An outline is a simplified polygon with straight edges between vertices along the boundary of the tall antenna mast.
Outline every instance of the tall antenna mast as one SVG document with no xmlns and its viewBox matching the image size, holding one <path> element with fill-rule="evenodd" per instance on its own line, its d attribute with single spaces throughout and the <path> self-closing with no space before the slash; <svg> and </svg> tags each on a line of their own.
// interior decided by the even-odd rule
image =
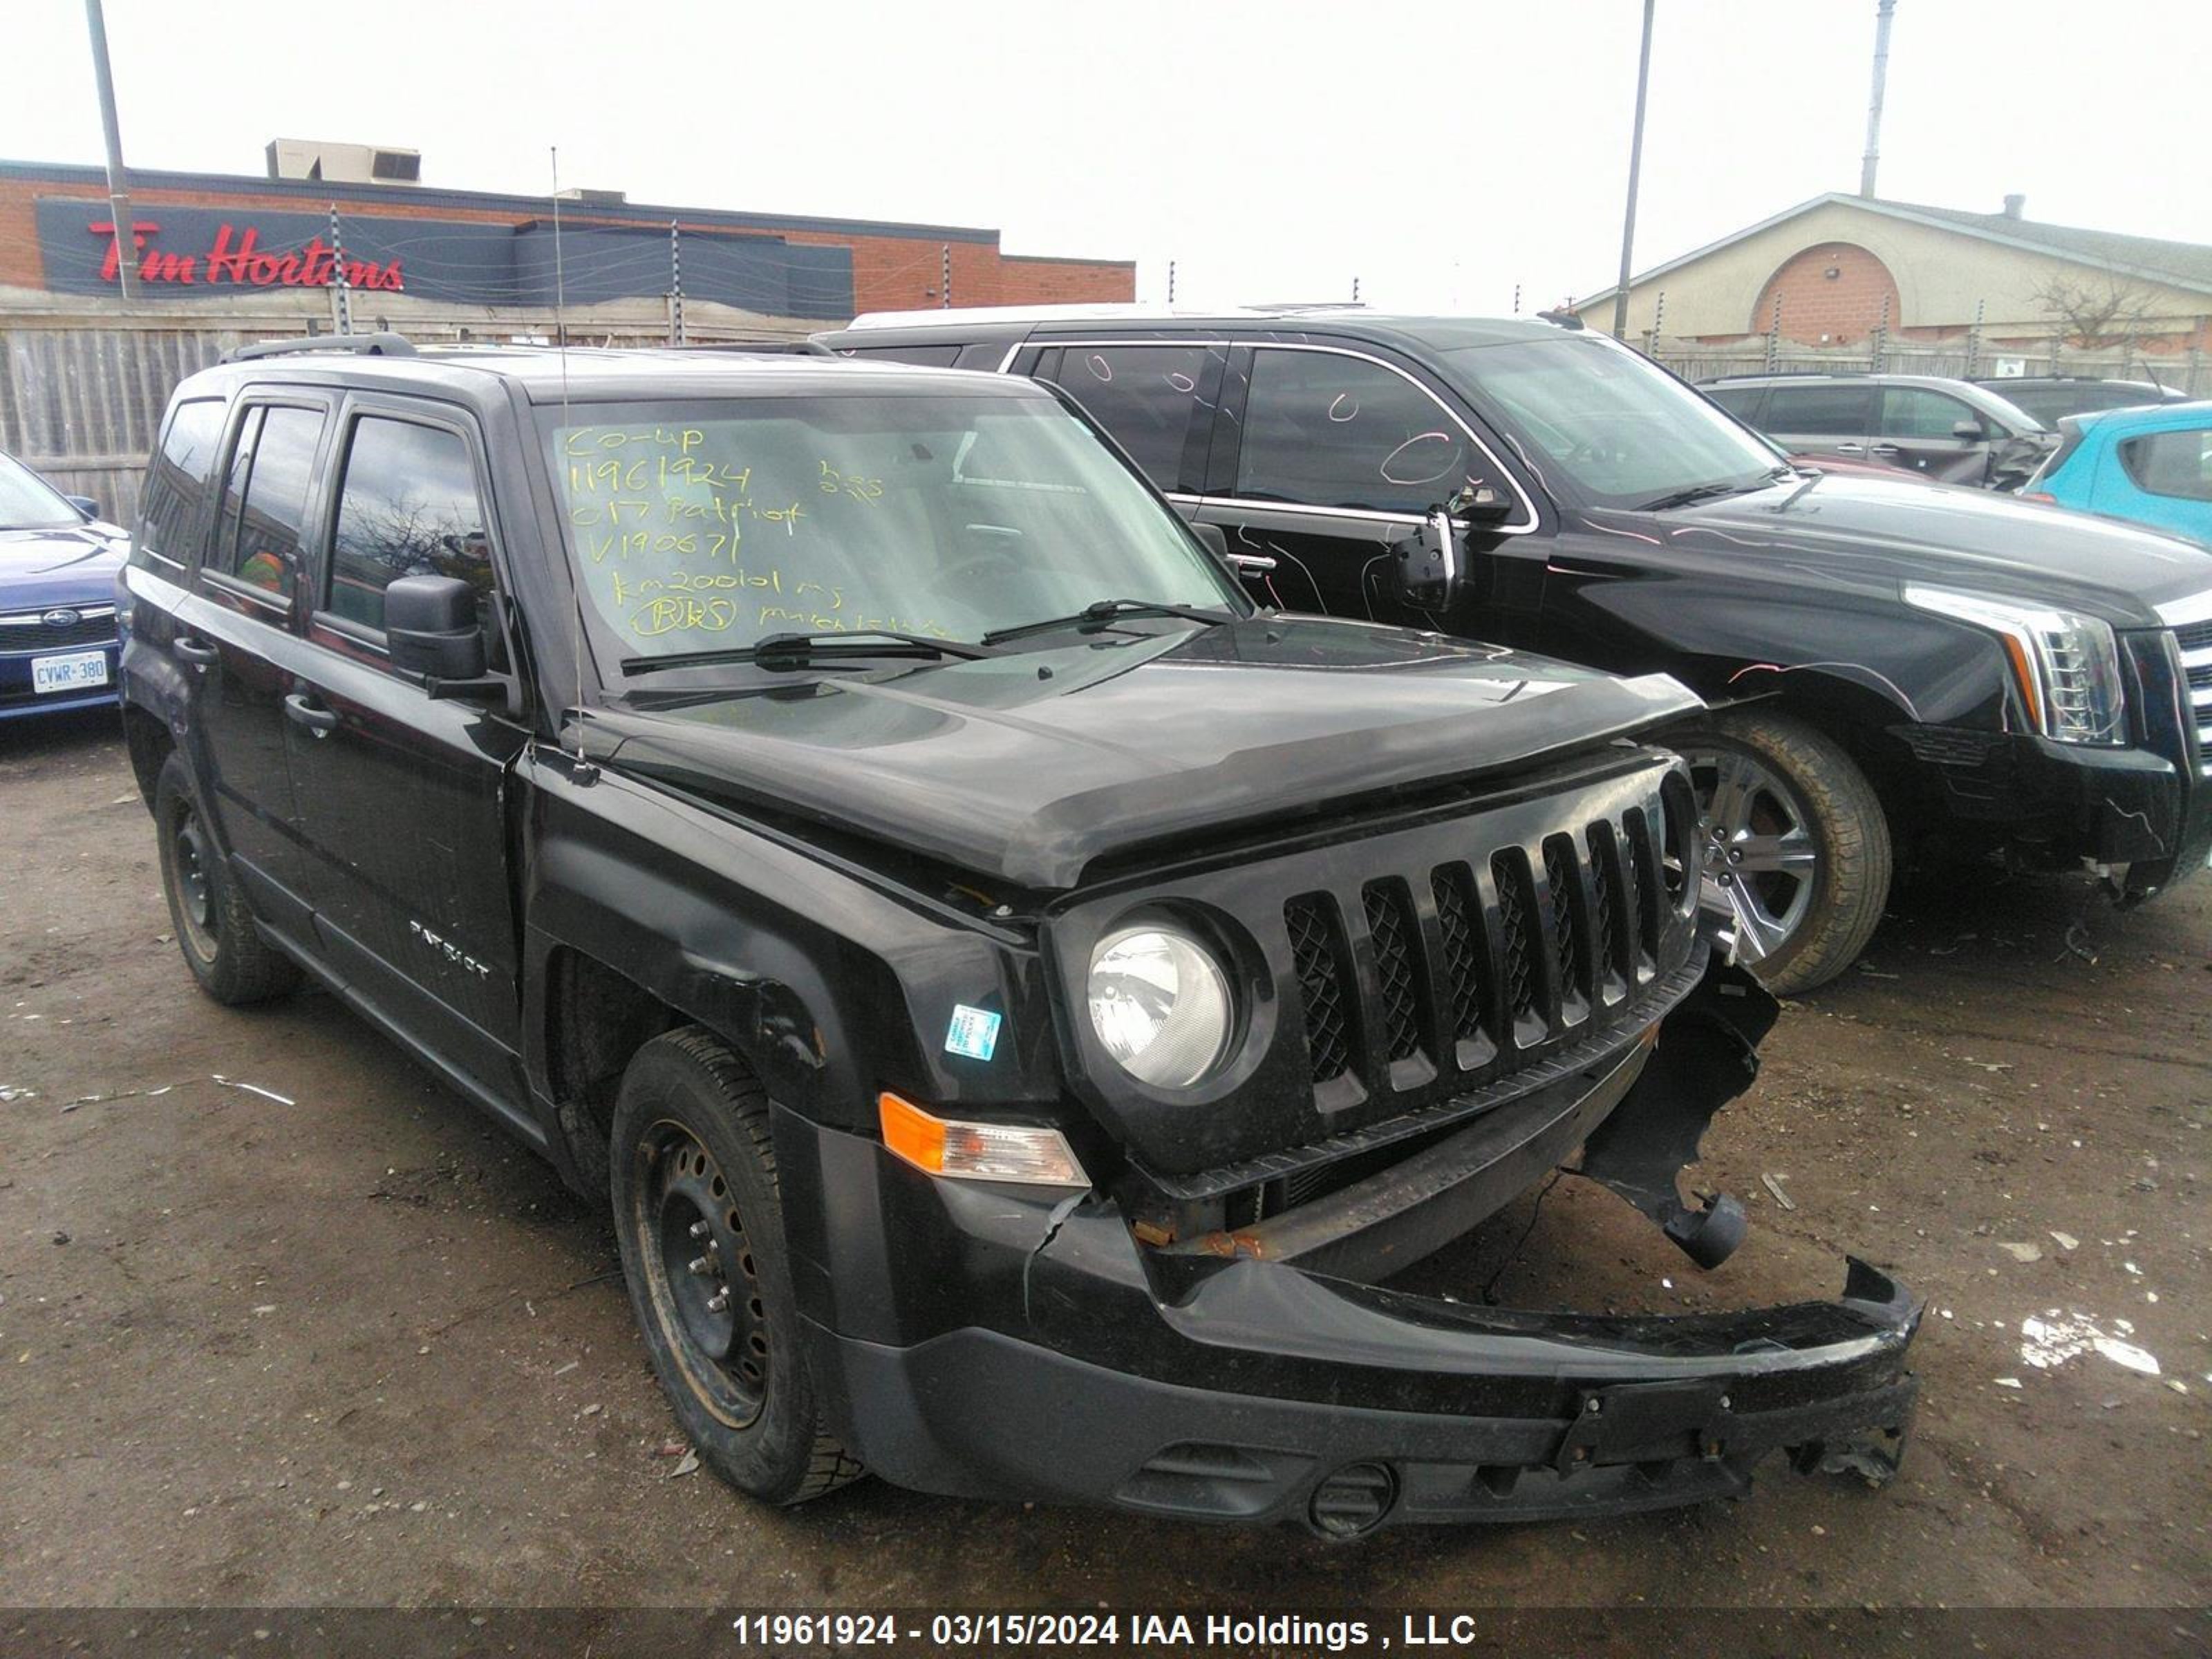
<svg viewBox="0 0 2212 1659">
<path fill-rule="evenodd" d="M 562 426 L 565 432 L 570 422 L 568 348 L 565 322 L 565 289 L 561 217 L 561 191 L 558 176 L 557 145 L 550 148 L 556 284 L 555 323 L 560 374 Z M 576 726 L 574 757 L 576 781 L 587 783 L 596 773 L 585 757 L 580 738 L 584 715 L 584 664 L 583 570 L 572 560 L 573 646 L 576 689 L 574 716 Z"/>
<path fill-rule="evenodd" d="M 1865 151 L 1863 159 L 1858 196 L 1870 199 L 1875 198 L 1890 34 L 1896 0 L 1877 0 L 1877 22 Z"/>
</svg>

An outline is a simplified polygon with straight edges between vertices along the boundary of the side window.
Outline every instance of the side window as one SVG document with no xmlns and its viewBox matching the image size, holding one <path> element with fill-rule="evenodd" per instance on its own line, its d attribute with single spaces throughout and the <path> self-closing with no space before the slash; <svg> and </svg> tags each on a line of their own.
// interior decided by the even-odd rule
<svg viewBox="0 0 2212 1659">
<path fill-rule="evenodd" d="M 1076 346 L 1063 350 L 1057 382 L 1124 447 L 1154 484 L 1164 490 L 1182 489 L 1188 458 L 1194 444 L 1203 443 L 1210 431 L 1211 408 L 1199 396 L 1208 373 L 1209 348 L 1203 346 Z"/>
<path fill-rule="evenodd" d="M 962 349 L 958 343 L 941 344 L 913 343 L 889 346 L 841 349 L 841 355 L 865 361 L 879 360 L 933 367 L 951 367 L 957 362 Z"/>
<path fill-rule="evenodd" d="M 1710 389 L 1706 393 L 1709 398 L 1732 416 L 1748 423 L 1755 424 L 1759 404 L 1765 389 L 1759 386 Z"/>
<path fill-rule="evenodd" d="M 320 411 L 275 405 L 249 410 L 241 425 L 227 483 L 223 514 L 206 567 L 289 602 L 296 590 L 301 553 L 301 540 L 313 463 L 325 418 Z"/>
<path fill-rule="evenodd" d="M 154 560 L 179 568 L 190 562 L 202 520 L 223 422 L 224 404 L 218 398 L 185 400 L 174 407 L 149 470 L 142 501 L 140 520 L 131 544 L 134 562 Z"/>
<path fill-rule="evenodd" d="M 1388 367 L 1337 353 L 1261 348 L 1254 357 L 1234 490 L 1238 495 L 1354 509 L 1419 514 L 1445 500 L 1468 482 L 1484 483 L 1485 459 L 1437 399 Z"/>
<path fill-rule="evenodd" d="M 1923 387 L 1893 386 L 1884 389 L 1881 435 L 1896 438 L 1954 439 L 1954 427 L 1970 420 L 1981 426 L 1980 416 L 1963 401 Z"/>
<path fill-rule="evenodd" d="M 1770 433 L 1796 435 L 1863 437 L 1874 432 L 1874 387 L 1850 385 L 1776 386 L 1771 389 L 1763 426 Z"/>
<path fill-rule="evenodd" d="M 385 625 L 385 588 L 401 575 L 438 574 L 460 578 L 477 590 L 480 614 L 488 614 L 494 584 L 486 526 L 471 447 L 454 430 L 377 416 L 364 416 L 355 422 L 343 464 L 324 611 L 380 634 Z"/>
<path fill-rule="evenodd" d="M 2118 447 L 2122 464 L 2130 479 L 2146 493 L 2198 501 L 2212 501 L 2212 431 L 2199 429 L 2156 433 L 2124 441 Z"/>
</svg>

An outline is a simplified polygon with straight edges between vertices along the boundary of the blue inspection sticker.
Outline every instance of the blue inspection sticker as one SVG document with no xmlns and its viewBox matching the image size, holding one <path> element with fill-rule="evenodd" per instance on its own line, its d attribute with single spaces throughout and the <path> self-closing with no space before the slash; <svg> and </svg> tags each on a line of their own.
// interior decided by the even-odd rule
<svg viewBox="0 0 2212 1659">
<path fill-rule="evenodd" d="M 959 1004 L 954 1011 L 945 1043 L 945 1051 L 986 1062 L 992 1060 L 1002 1021 L 1000 1014 Z"/>
</svg>

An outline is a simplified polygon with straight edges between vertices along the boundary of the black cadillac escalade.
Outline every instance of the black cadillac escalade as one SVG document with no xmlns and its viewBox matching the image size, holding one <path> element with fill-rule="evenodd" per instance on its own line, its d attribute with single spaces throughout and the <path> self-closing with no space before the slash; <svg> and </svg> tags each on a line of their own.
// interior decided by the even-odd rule
<svg viewBox="0 0 2212 1659">
<path fill-rule="evenodd" d="M 1300 1522 L 1342 1537 L 1387 1522 L 1559 1516 L 1738 1493 L 1762 1455 L 1883 1479 L 1912 1408 L 1913 1298 L 1862 1262 L 1837 1301 L 1677 1319 L 1515 1312 L 1401 1293 L 1386 1283 L 1571 1156 L 1710 1265 L 1741 1237 L 1741 1206 L 1677 1188 L 1711 1113 L 1749 1084 L 1774 1003 L 1725 958 L 1726 912 L 1703 907 L 1687 771 L 1642 736 L 1697 706 L 1671 679 L 1618 678 L 1389 627 L 1264 611 L 1067 398 L 1027 380 L 792 356 L 413 348 L 375 337 L 252 351 L 177 391 L 121 592 L 126 725 L 187 967 L 222 1002 L 270 997 L 307 972 L 610 1206 L 639 1327 L 675 1413 L 712 1468 L 759 1498 L 796 1502 L 868 1470 L 928 1491 L 1105 1502 L 1163 1516 Z"/>
<path fill-rule="evenodd" d="M 1773 990 L 1809 989 L 1850 965 L 1880 921 L 1899 862 L 1997 853 L 2033 867 L 2099 866 L 2123 902 L 2149 896 L 2202 868 L 2212 847 L 2212 555 L 2147 530 L 1969 489 L 1802 467 L 1659 366 L 1575 321 L 1392 316 L 1352 308 L 1281 307 L 1186 314 L 1075 307 L 880 313 L 821 341 L 854 357 L 986 368 L 1039 377 L 1068 390 L 1122 442 L 1187 518 L 1224 533 L 1253 588 L 1281 607 L 1411 623 L 1629 673 L 1666 672 L 1700 694 L 1708 708 L 1666 735 L 1691 763 L 1707 866 L 1733 910 L 1745 957 Z M 1455 524 L 1438 579 L 1411 591 L 1389 583 L 1394 547 L 1447 501 Z"/>
</svg>

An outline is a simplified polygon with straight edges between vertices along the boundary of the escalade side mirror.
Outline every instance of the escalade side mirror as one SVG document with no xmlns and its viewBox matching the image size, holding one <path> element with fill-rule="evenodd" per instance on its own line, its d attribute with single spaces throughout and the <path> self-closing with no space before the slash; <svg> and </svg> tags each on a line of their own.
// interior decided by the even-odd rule
<svg viewBox="0 0 2212 1659">
<path fill-rule="evenodd" d="M 441 575 L 413 575 L 396 579 L 385 588 L 385 629 L 391 659 L 396 667 L 437 680 L 474 680 L 486 673 L 486 651 L 475 588 L 456 578 Z"/>
</svg>

